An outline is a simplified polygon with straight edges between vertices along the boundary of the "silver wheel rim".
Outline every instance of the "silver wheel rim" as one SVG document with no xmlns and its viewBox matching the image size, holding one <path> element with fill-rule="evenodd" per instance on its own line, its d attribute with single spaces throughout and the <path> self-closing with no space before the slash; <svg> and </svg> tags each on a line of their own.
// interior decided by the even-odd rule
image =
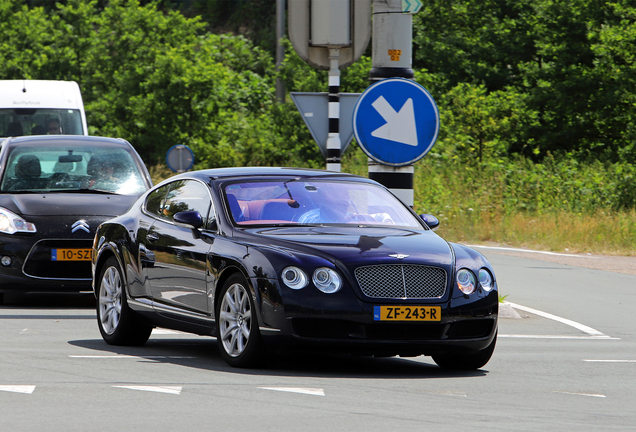
<svg viewBox="0 0 636 432">
<path fill-rule="evenodd" d="M 252 314 L 247 290 L 240 284 L 237 283 L 230 286 L 226 292 L 221 303 L 219 321 L 219 330 L 220 336 L 225 352 L 232 357 L 236 357 L 242 354 L 246 348 L 250 337 L 251 320 Z"/>
<path fill-rule="evenodd" d="M 113 334 L 116 331 L 120 321 L 122 306 L 121 300 L 122 292 L 122 284 L 119 272 L 115 267 L 109 267 L 105 272 L 101 280 L 99 300 L 99 317 L 102 329 L 109 335 Z"/>
</svg>

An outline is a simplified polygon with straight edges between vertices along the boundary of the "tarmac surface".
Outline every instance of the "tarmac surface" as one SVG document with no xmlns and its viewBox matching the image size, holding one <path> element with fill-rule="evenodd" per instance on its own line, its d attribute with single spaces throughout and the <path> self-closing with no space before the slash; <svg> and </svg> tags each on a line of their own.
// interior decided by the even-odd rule
<svg viewBox="0 0 636 432">
<path fill-rule="evenodd" d="M 636 256 L 616 256 L 588 254 L 560 253 L 499 246 L 481 245 L 472 245 L 467 245 L 476 249 L 483 253 L 507 255 L 538 260 L 579 267 L 636 275 Z"/>
</svg>

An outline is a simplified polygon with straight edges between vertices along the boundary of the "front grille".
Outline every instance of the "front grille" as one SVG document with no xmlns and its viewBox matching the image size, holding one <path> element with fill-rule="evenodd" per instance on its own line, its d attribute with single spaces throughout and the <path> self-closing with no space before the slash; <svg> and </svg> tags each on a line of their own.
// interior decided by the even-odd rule
<svg viewBox="0 0 636 432">
<path fill-rule="evenodd" d="M 392 265 L 381 265 L 360 267 L 355 270 L 356 278 L 364 295 L 371 298 L 392 299 L 417 299 L 440 298 L 446 293 L 446 272 L 443 268 L 420 265 L 394 264 Z"/>
<path fill-rule="evenodd" d="M 38 278 L 63 279 L 71 280 L 84 279 L 91 279 L 91 265 L 90 261 L 52 261 L 51 256 L 51 249 L 59 249 L 63 248 L 74 249 L 90 249 L 92 246 L 92 240 L 44 240 L 37 243 L 31 251 L 26 260 L 24 266 L 24 274 Z"/>
</svg>

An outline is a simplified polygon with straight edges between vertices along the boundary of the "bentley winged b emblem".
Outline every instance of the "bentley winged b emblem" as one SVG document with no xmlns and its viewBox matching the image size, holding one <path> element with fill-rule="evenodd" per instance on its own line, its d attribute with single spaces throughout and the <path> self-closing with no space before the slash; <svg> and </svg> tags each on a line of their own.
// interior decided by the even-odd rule
<svg viewBox="0 0 636 432">
<path fill-rule="evenodd" d="M 401 260 L 409 256 L 410 255 L 398 254 L 391 254 L 388 256 L 396 258 L 400 260 Z"/>
</svg>

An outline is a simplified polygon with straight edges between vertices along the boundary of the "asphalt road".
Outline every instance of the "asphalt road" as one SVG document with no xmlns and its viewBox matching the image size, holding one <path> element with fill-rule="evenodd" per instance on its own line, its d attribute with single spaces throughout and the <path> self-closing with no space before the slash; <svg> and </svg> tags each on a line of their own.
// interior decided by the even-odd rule
<svg viewBox="0 0 636 432">
<path fill-rule="evenodd" d="M 480 249 L 493 262 L 501 292 L 512 305 L 502 307 L 514 317 L 500 319 L 498 346 L 491 361 L 482 370 L 468 373 L 444 373 L 428 357 L 379 359 L 330 356 L 298 356 L 279 361 L 264 370 L 233 370 L 222 361 L 213 339 L 156 330 L 148 344 L 138 349 L 106 346 L 99 334 L 90 297 L 46 296 L 19 298 L 0 308 L 0 431 L 222 431 L 455 431 L 459 429 L 515 431 L 614 431 L 636 430 L 636 378 L 636 316 L 636 276 L 496 253 Z"/>
</svg>

